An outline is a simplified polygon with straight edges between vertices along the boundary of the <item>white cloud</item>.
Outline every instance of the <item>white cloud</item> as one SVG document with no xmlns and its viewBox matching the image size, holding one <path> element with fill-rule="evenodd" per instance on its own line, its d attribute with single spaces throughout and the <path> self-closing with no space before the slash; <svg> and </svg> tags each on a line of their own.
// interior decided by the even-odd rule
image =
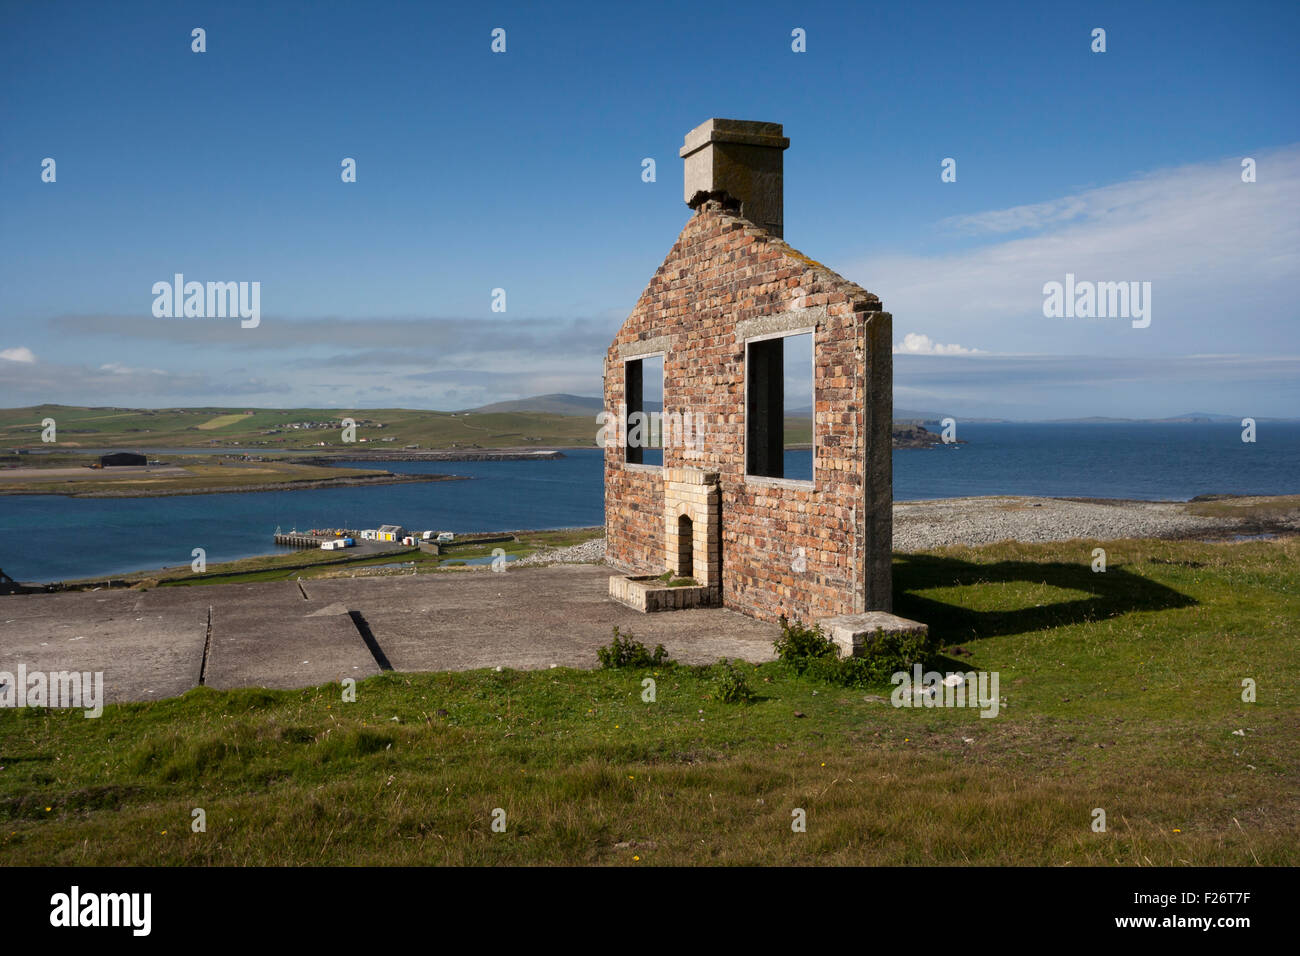
<svg viewBox="0 0 1300 956">
<path fill-rule="evenodd" d="M 969 348 L 956 344 L 944 344 L 933 342 L 928 335 L 907 332 L 902 343 L 895 344 L 893 350 L 894 354 L 935 355 L 962 355 L 979 354 L 982 350 Z"/>
<path fill-rule="evenodd" d="M 877 256 L 845 271 L 847 276 L 878 293 L 894 317 L 896 332 L 920 328 L 939 341 L 979 339 L 985 349 L 1002 353 L 1123 355 L 1300 352 L 1300 330 L 1295 305 L 1300 293 L 1300 143 L 1278 149 L 1256 151 L 1258 182 L 1241 182 L 1240 156 L 1164 170 L 1052 200 L 945 220 L 939 226 L 980 238 L 950 253 Z M 1151 281 L 1152 323 L 1149 329 L 1132 329 L 1127 321 L 1046 319 L 1042 313 L 1044 282 L 1063 281 L 1067 272 L 1090 281 Z"/>
<path fill-rule="evenodd" d="M 170 403 L 227 404 L 236 399 L 247 404 L 280 405 L 287 393 L 305 407 L 402 406 L 454 409 L 549 392 L 591 393 L 599 390 L 605 354 L 620 322 L 594 318 L 509 320 L 432 317 L 424 319 L 376 318 L 348 319 L 326 318 L 280 319 L 266 315 L 257 330 L 241 330 L 236 323 L 183 322 L 124 315 L 63 315 L 47 321 L 53 333 L 67 340 L 118 339 L 117 350 L 129 350 L 133 356 L 148 349 L 150 360 L 173 371 L 177 391 Z M 104 395 L 89 400 L 93 404 L 138 402 L 154 394 L 164 372 L 115 361 L 97 363 L 94 379 Z M 46 392 L 25 391 L 34 403 L 71 393 L 68 385 Z M 220 374 L 210 371 L 237 360 L 241 368 Z M 76 379 L 79 389 L 86 382 L 84 375 Z"/>
<path fill-rule="evenodd" d="M 954 217 L 941 221 L 940 226 L 964 235 L 997 234 L 1028 229 L 1040 229 L 1052 224 L 1070 221 L 1088 212 L 1090 206 L 1083 196 L 1070 196 L 1063 199 L 970 215 Z"/>
<path fill-rule="evenodd" d="M 169 374 L 164 370 L 156 368 L 138 368 L 124 365 L 116 362 L 100 364 L 99 370 L 116 375 L 142 376 L 146 375 L 165 376 Z"/>
<path fill-rule="evenodd" d="M 167 372 L 157 369 L 134 368 L 115 363 L 106 363 L 96 367 L 45 362 L 0 362 L 0 394 L 12 405 L 53 403 L 147 407 L 178 404 L 226 404 L 234 398 L 251 405 L 248 396 L 260 396 L 267 405 L 284 406 L 284 383 L 272 380 L 235 380 L 229 376 L 215 376 L 202 372 Z"/>
<path fill-rule="evenodd" d="M 17 347 L 0 350 L 0 358 L 5 360 L 30 364 L 36 362 L 36 357 L 32 351 L 26 347 Z"/>
<path fill-rule="evenodd" d="M 1300 382 L 1296 375 L 1300 355 L 1131 356 L 1034 356 L 1030 355 L 928 356 L 901 354 L 894 361 L 894 397 L 896 405 L 962 417 L 999 417 L 1029 419 L 1100 415 L 1127 418 L 1162 417 L 1196 411 L 1269 417 L 1294 418 L 1300 405 Z"/>
</svg>

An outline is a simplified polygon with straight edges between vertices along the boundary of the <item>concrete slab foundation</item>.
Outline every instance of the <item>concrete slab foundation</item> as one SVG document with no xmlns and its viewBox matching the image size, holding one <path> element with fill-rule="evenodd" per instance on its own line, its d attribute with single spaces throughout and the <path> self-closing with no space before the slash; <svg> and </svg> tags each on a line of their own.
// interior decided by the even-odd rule
<svg viewBox="0 0 1300 956">
<path fill-rule="evenodd" d="M 759 662 L 771 659 L 779 628 L 721 608 L 700 608 L 647 616 L 608 599 L 608 566 L 571 565 L 492 571 L 329 579 L 167 588 L 0 596 L 0 671 L 16 672 L 20 662 L 30 671 L 102 671 L 107 701 L 154 700 L 180 694 L 198 685 L 201 669 L 209 686 L 295 688 L 379 673 L 376 653 L 398 671 L 462 670 L 498 666 L 525 669 L 597 667 L 596 649 L 610 643 L 614 625 L 650 647 L 662 643 L 674 659 L 687 664 L 711 663 L 723 657 Z M 204 665 L 210 613 L 212 632 Z M 361 630 L 369 631 L 373 652 Z"/>
</svg>

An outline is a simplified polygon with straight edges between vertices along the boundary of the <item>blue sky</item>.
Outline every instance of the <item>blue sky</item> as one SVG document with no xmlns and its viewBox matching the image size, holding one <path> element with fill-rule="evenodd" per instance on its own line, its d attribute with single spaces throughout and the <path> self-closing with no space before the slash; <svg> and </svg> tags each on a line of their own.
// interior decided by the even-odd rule
<svg viewBox="0 0 1300 956">
<path fill-rule="evenodd" d="M 1300 5 L 1292 3 L 829 4 L 37 3 L 5 3 L 0 13 L 0 404 L 225 405 L 458 408 L 554 390 L 597 395 L 603 352 L 687 219 L 677 150 L 685 133 L 712 115 L 782 122 L 792 143 L 785 155 L 785 232 L 792 244 L 879 295 L 895 316 L 896 405 L 969 417 L 1160 416 L 1194 409 L 1257 416 L 1300 415 Z M 253 330 L 231 320 L 154 318 L 152 284 L 178 272 L 195 281 L 260 281 L 262 324 Z M 1136 330 L 1124 319 L 1045 319 L 1042 286 L 1069 273 L 1095 281 L 1151 281 L 1152 325 Z M 957 182 L 940 182 L 940 160 L 957 159 Z M 357 183 L 340 182 L 342 158 L 356 158 Z M 1241 158 L 1257 160 L 1257 182 L 1241 182 Z M 190 52 L 192 28 L 206 29 L 207 52 Z M 506 29 L 506 53 L 490 52 L 492 28 Z M 807 30 L 807 53 L 791 52 L 793 28 Z M 642 158 L 657 160 L 657 182 L 641 181 Z M 492 289 L 506 289 L 507 312 L 491 312 Z M 1106 53 L 1090 51 L 1093 28 L 1106 29 Z M 57 182 L 41 182 L 43 158 L 56 159 Z"/>
</svg>

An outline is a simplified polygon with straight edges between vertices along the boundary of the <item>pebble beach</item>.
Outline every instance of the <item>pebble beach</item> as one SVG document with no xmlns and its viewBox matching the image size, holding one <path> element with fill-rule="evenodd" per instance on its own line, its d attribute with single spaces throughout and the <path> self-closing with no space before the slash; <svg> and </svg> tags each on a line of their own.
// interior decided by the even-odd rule
<svg viewBox="0 0 1300 956">
<path fill-rule="evenodd" d="M 1198 536 L 1225 538 L 1257 531 L 1253 523 L 1239 517 L 1209 517 L 1192 513 L 1188 503 L 1121 500 L 1092 500 L 1004 496 L 894 502 L 893 548 L 897 552 L 924 551 L 951 545 L 984 545 L 1002 541 L 1045 542 L 1074 539 L 1111 540 L 1126 538 L 1181 538 Z M 604 559 L 605 539 L 596 538 L 578 545 L 535 554 L 516 562 L 518 566 L 564 563 L 595 563 Z M 1294 513 L 1274 521 L 1273 532 L 1300 532 L 1300 517 Z"/>
</svg>

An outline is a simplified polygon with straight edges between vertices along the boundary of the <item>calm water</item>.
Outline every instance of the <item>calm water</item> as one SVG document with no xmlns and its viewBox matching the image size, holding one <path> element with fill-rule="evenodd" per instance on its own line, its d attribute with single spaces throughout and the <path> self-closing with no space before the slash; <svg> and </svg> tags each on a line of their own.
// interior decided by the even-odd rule
<svg viewBox="0 0 1300 956">
<path fill-rule="evenodd" d="M 450 473 L 470 477 L 469 481 L 262 493 L 134 499 L 75 499 L 58 496 L 0 496 L 0 568 L 20 581 L 45 581 L 104 575 L 168 565 L 189 565 L 192 548 L 205 547 L 209 563 L 275 551 L 271 538 L 275 528 L 371 527 L 394 522 L 415 529 L 470 531 L 587 526 L 603 524 L 602 455 L 596 449 L 566 452 L 567 458 L 555 461 L 456 462 L 386 462 L 381 466 L 396 472 Z M 1184 500 L 1202 493 L 1300 494 L 1300 424 L 1261 424 L 1256 444 L 1242 444 L 1235 425 L 962 425 L 957 435 L 970 444 L 894 452 L 895 497 L 900 500 L 977 495 L 1014 494 Z M 806 454 L 790 453 L 787 474 L 806 477 Z"/>
</svg>

